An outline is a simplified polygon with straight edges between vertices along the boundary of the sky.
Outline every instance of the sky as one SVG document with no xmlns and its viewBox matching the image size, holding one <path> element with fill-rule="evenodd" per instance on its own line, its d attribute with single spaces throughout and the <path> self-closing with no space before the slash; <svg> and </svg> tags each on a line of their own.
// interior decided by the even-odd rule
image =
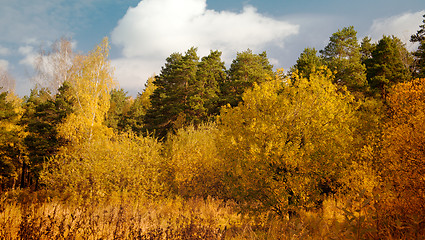
<svg viewBox="0 0 425 240">
<path fill-rule="evenodd" d="M 146 81 L 149 77 L 159 73 L 168 56 L 175 52 L 183 53 L 193 46 L 198 48 L 199 57 L 207 55 L 210 50 L 218 50 L 223 52 L 222 59 L 228 68 L 238 52 L 250 49 L 255 53 L 267 52 L 270 62 L 277 68 L 283 68 L 287 70 L 294 65 L 301 52 L 307 47 L 321 49 L 327 45 L 332 34 L 345 27 L 354 26 L 359 40 L 366 36 L 371 37 L 373 41 L 377 41 L 384 35 L 395 35 L 405 42 L 409 50 L 414 50 L 416 46 L 409 43 L 410 35 L 414 34 L 422 23 L 425 7 L 425 0 L 239 0 L 43 0 L 0 0 L 0 69 L 9 73 L 16 81 L 15 92 L 22 97 L 29 94 L 34 85 L 34 60 L 41 49 L 48 49 L 53 42 L 63 37 L 70 38 L 75 52 L 86 53 L 92 49 L 106 37 L 110 40 L 110 58 L 114 71 L 114 76 L 120 87 L 126 90 L 130 96 L 136 96 L 138 92 L 142 92 Z"/>
</svg>

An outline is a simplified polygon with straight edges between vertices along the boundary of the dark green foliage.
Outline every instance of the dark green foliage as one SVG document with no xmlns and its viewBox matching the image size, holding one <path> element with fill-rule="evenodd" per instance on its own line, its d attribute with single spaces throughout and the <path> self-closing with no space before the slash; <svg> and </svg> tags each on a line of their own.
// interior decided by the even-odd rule
<svg viewBox="0 0 425 240">
<path fill-rule="evenodd" d="M 421 78 L 425 77 L 425 19 L 424 18 L 423 22 L 424 24 L 420 25 L 420 29 L 418 30 L 416 34 L 412 35 L 410 41 L 414 43 L 419 43 L 419 47 L 418 48 L 413 54 L 415 58 L 414 75 L 415 77 L 419 77 Z M 425 15 L 423 17 L 425 18 Z"/>
<path fill-rule="evenodd" d="M 335 82 L 341 85 L 345 85 L 351 92 L 362 92 L 367 87 L 366 74 L 366 67 L 361 63 L 362 57 L 359 44 L 357 40 L 357 33 L 352 25 L 351 27 L 346 27 L 333 34 L 330 38 L 329 43 L 324 49 L 320 51 L 327 65 L 332 71 L 336 71 L 335 78 Z"/>
<path fill-rule="evenodd" d="M 361 46 L 360 50 L 362 63 L 366 64 L 365 63 L 365 61 L 372 58 L 372 53 L 376 46 L 376 44 L 375 43 L 371 43 L 371 38 L 369 37 L 365 37 L 362 39 Z"/>
<path fill-rule="evenodd" d="M 115 130 L 122 130 L 119 125 L 124 120 L 122 120 L 124 115 L 128 110 L 129 96 L 127 96 L 127 92 L 122 89 L 112 89 L 110 93 L 111 98 L 110 99 L 110 107 L 107 113 L 105 121 L 105 125 Z"/>
<path fill-rule="evenodd" d="M 203 102 L 203 107 L 205 115 L 202 120 L 207 120 L 209 117 L 218 115 L 220 106 L 220 87 L 226 79 L 226 74 L 225 70 L 224 62 L 221 61 L 221 52 L 217 51 L 211 51 L 209 55 L 202 58 L 198 66 L 197 77 L 198 80 L 197 83 L 200 95 L 198 96 Z"/>
<path fill-rule="evenodd" d="M 71 100 L 67 96 L 69 89 L 69 85 L 66 82 L 58 91 L 56 98 L 52 97 L 48 90 L 44 89 L 37 90 L 37 89 L 32 90 L 24 105 L 25 113 L 22 118 L 20 124 L 24 126 L 27 133 L 26 137 L 24 139 L 24 143 L 26 147 L 29 160 L 27 182 L 23 185 L 30 184 L 37 188 L 38 184 L 39 173 L 42 169 L 43 163 L 57 152 L 58 148 L 66 143 L 65 140 L 59 137 L 57 131 L 57 125 L 61 123 L 64 118 L 72 111 L 72 107 Z"/>
<path fill-rule="evenodd" d="M 123 131 L 130 131 L 138 134 L 138 135 L 142 133 L 144 125 L 143 122 L 147 111 L 151 106 L 150 97 L 156 88 L 154 84 L 154 78 L 152 77 L 147 80 L 145 87 L 144 92 L 138 94 L 136 98 L 128 107 L 129 109 L 124 112 L 118 124 L 118 128 Z"/>
<path fill-rule="evenodd" d="M 296 64 L 291 68 L 290 72 L 294 72 L 298 71 L 298 74 L 305 77 L 309 78 L 310 75 L 312 71 L 314 71 L 319 68 L 319 67 L 324 65 L 324 59 L 319 56 L 317 56 L 317 50 L 314 48 L 305 48 L 303 52 L 301 53 L 299 58 L 297 60 Z"/>
<path fill-rule="evenodd" d="M 410 63 L 410 58 L 409 54 L 401 40 L 395 37 L 384 36 L 378 43 L 372 52 L 370 59 L 365 60 L 367 68 L 367 78 L 372 91 L 380 93 L 384 95 L 390 87 L 397 83 L 411 79 L 411 74 L 409 69 Z"/>
<path fill-rule="evenodd" d="M 145 122 L 147 130 L 155 133 L 158 137 L 162 138 L 171 130 L 183 126 L 190 118 L 189 111 L 193 110 L 197 103 L 195 102 L 190 102 L 190 87 L 196 80 L 196 73 L 198 61 L 198 57 L 196 53 L 197 49 L 195 48 L 191 48 L 183 55 L 179 53 L 175 53 L 168 57 L 165 65 L 162 69 L 160 75 L 156 76 L 154 83 L 157 88 L 153 93 L 151 97 L 152 108 L 149 109 L 145 117 Z"/>
<path fill-rule="evenodd" d="M 209 119 L 210 116 L 218 112 L 218 108 L 219 84 L 224 80 L 224 65 L 220 59 L 221 53 L 217 51 L 212 51 L 209 56 L 202 58 L 200 63 L 196 52 L 197 48 L 191 48 L 183 55 L 179 53 L 175 53 L 170 56 L 161 71 L 160 75 L 156 76 L 154 83 L 156 88 L 150 98 L 152 107 L 148 109 L 145 118 L 145 126 L 148 131 L 155 132 L 156 136 L 163 138 L 168 132 L 190 124 L 198 124 Z"/>
<path fill-rule="evenodd" d="M 229 104 L 232 106 L 237 106 L 242 99 L 242 95 L 245 91 L 247 89 L 253 86 L 253 83 L 261 83 L 271 79 L 274 75 L 273 70 L 273 66 L 269 62 L 266 52 L 259 54 L 253 54 L 251 50 L 249 49 L 246 51 L 238 53 L 236 59 L 232 63 L 228 72 L 228 80 L 223 84 L 222 91 L 223 104 L 221 105 Z"/>
</svg>

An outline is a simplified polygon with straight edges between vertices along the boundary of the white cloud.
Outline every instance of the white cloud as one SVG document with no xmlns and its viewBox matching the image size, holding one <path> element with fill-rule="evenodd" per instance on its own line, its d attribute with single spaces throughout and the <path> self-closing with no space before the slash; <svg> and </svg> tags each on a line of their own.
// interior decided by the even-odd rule
<svg viewBox="0 0 425 240">
<path fill-rule="evenodd" d="M 23 46 L 19 47 L 18 52 L 23 55 L 27 55 L 33 52 L 34 52 L 34 48 L 32 46 L 26 45 L 27 46 Z"/>
<path fill-rule="evenodd" d="M 9 62 L 7 60 L 1 59 L 0 60 L 0 72 L 3 71 L 7 71 L 9 66 Z"/>
<path fill-rule="evenodd" d="M 382 38 L 383 34 L 389 36 L 393 35 L 401 39 L 405 43 L 406 43 L 409 50 L 412 50 L 413 46 L 410 42 L 410 36 L 416 33 L 422 23 L 423 17 L 425 11 L 421 11 L 419 12 L 410 13 L 406 13 L 399 15 L 394 16 L 387 18 L 383 18 L 374 20 L 372 25 L 369 31 L 369 34 L 373 41 L 377 41 Z"/>
<path fill-rule="evenodd" d="M 147 79 L 155 74 L 156 69 L 160 69 L 161 65 L 163 65 L 163 61 L 148 61 L 138 58 L 122 58 L 118 59 L 111 60 L 111 64 L 115 69 L 114 75 L 119 78 L 119 82 L 120 86 L 126 89 L 129 93 L 131 95 L 135 96 L 138 92 L 142 92 L 144 88 L 145 83 Z"/>
<path fill-rule="evenodd" d="M 19 61 L 19 64 L 25 65 L 31 68 L 33 68 L 35 63 L 35 61 L 37 54 L 35 51 L 33 46 L 27 45 L 26 46 L 22 46 L 18 48 L 18 52 L 24 57 Z"/>
<path fill-rule="evenodd" d="M 116 75 L 123 87 L 131 86 L 134 80 L 130 79 L 123 79 L 131 75 L 128 71 L 133 71 L 135 75 L 140 75 L 142 69 L 146 71 L 144 81 L 154 72 L 158 72 L 168 56 L 174 52 L 184 52 L 192 46 L 198 47 L 198 54 L 202 56 L 207 55 L 211 49 L 217 49 L 223 52 L 223 60 L 228 62 L 235 53 L 250 48 L 254 51 L 263 51 L 266 46 L 277 46 L 282 48 L 285 39 L 289 36 L 298 34 L 299 26 L 265 16 L 257 12 L 253 6 L 245 6 L 242 11 L 238 13 L 226 11 L 218 11 L 207 9 L 206 0 L 143 0 L 135 7 L 129 9 L 112 33 L 112 43 L 123 47 L 124 59 L 115 61 L 117 68 Z M 123 71 L 117 69 L 126 61 L 125 77 Z"/>
</svg>

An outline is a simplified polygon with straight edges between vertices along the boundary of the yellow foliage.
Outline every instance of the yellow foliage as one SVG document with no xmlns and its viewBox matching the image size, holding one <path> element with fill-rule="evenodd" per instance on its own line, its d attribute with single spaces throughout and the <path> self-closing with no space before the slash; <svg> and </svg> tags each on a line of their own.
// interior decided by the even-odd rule
<svg viewBox="0 0 425 240">
<path fill-rule="evenodd" d="M 425 139 L 425 79 L 417 79 L 412 81 L 398 84 L 392 90 L 389 95 L 387 100 L 390 108 L 390 118 L 384 132 L 382 144 L 382 161 L 384 168 L 384 174 L 394 185 L 398 198 L 399 203 L 410 209 L 410 211 L 422 211 L 423 215 L 425 211 L 423 207 L 425 200 L 425 153 L 424 149 Z"/>
<path fill-rule="evenodd" d="M 78 142 L 84 140 L 90 140 L 95 135 L 107 131 L 103 123 L 106 114 L 109 108 L 110 100 L 110 91 L 115 85 L 108 57 L 109 51 L 108 40 L 106 37 L 95 49 L 86 56 L 75 56 L 73 65 L 70 71 L 69 81 L 72 89 L 72 97 L 75 102 L 74 110 L 59 127 L 59 134 L 72 142 Z"/>
<path fill-rule="evenodd" d="M 181 196 L 190 197 L 200 197 L 215 196 L 219 195 L 223 187 L 222 182 L 223 163 L 218 151 L 216 144 L 216 139 L 218 132 L 217 127 L 211 123 L 205 125 L 201 125 L 196 128 L 193 125 L 177 130 L 176 134 L 171 136 L 167 141 L 167 154 L 169 166 L 173 176 L 172 183 Z"/>
<path fill-rule="evenodd" d="M 234 108 L 224 108 L 219 119 L 219 128 L 222 134 L 220 149 L 225 157 L 226 167 L 233 177 L 228 184 L 235 186 L 236 195 L 259 202 L 263 207 L 272 209 L 281 214 L 298 206 L 309 206 L 313 202 L 317 200 L 321 192 L 326 191 L 317 185 L 333 188 L 340 170 L 345 166 L 348 155 L 347 148 L 352 140 L 350 124 L 353 115 L 349 105 L 353 99 L 349 93 L 337 89 L 332 83 L 333 76 L 329 70 L 323 68 L 312 74 L 309 79 L 296 75 L 292 75 L 292 80 L 279 77 L 275 80 L 266 82 L 260 85 L 254 85 L 253 89 L 246 91 L 243 97 L 243 103 Z"/>
<path fill-rule="evenodd" d="M 164 185 L 162 184 L 161 173 L 164 167 L 161 155 L 161 145 L 155 139 L 149 138 L 139 137 L 132 134 L 122 134 L 120 135 L 115 135 L 111 138 L 99 136 L 91 141 L 83 144 L 76 144 L 65 147 L 46 164 L 44 170 L 41 175 L 42 182 L 47 185 L 48 189 L 61 193 L 62 198 L 67 196 L 78 199 L 84 199 L 88 201 L 97 200 L 107 200 L 116 197 L 121 197 L 134 199 L 142 197 L 152 197 L 164 194 Z"/>
</svg>

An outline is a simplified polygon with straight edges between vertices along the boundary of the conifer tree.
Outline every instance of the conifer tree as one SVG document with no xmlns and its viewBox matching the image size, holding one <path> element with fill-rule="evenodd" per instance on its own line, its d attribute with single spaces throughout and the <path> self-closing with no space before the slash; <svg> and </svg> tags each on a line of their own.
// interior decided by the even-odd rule
<svg viewBox="0 0 425 240">
<path fill-rule="evenodd" d="M 197 77 L 197 82 L 198 86 L 201 91 L 199 91 L 200 97 L 203 102 L 203 113 L 202 120 L 207 120 L 213 116 L 217 115 L 219 113 L 220 103 L 220 87 L 224 82 L 226 78 L 226 71 L 224 63 L 221 59 L 221 52 L 217 51 L 211 51 L 209 55 L 202 58 L 198 66 Z"/>
<path fill-rule="evenodd" d="M 183 55 L 179 53 L 173 53 L 167 60 L 165 65 L 162 69 L 160 75 L 156 76 L 154 84 L 157 87 L 150 98 L 152 106 L 147 112 L 145 118 L 146 129 L 151 132 L 155 132 L 155 135 L 161 138 L 165 137 L 168 131 L 182 127 L 191 120 L 191 113 L 199 106 L 199 102 L 192 98 L 194 89 L 193 85 L 196 81 L 196 76 L 198 61 L 199 59 L 196 52 L 197 48 L 191 48 Z"/>
<path fill-rule="evenodd" d="M 336 71 L 335 78 L 335 82 L 341 85 L 345 85 L 351 92 L 362 92 L 367 85 L 366 76 L 366 67 L 361 63 L 362 57 L 359 44 L 357 40 L 357 32 L 355 31 L 353 26 L 349 26 L 331 35 L 328 45 L 324 49 L 320 51 L 328 66 L 332 71 Z"/>
<path fill-rule="evenodd" d="M 416 34 L 412 35 L 410 41 L 415 43 L 419 43 L 419 46 L 417 50 L 413 53 L 415 58 L 415 64 L 414 71 L 413 73 L 415 77 L 419 77 L 421 78 L 425 77 L 425 15 L 423 16 L 424 18 L 423 23 L 420 27 Z"/>
<path fill-rule="evenodd" d="M 143 92 L 138 94 L 135 100 L 131 104 L 128 111 L 126 111 L 118 124 L 118 128 L 123 131 L 131 131 L 138 134 L 138 135 L 142 133 L 144 126 L 144 118 L 148 110 L 151 106 L 150 96 L 151 96 L 157 87 L 153 84 L 155 77 L 150 77 L 145 84 L 145 88 Z"/>
<path fill-rule="evenodd" d="M 305 48 L 303 52 L 301 53 L 299 58 L 297 60 L 295 65 L 291 68 L 290 72 L 291 72 L 295 73 L 297 70 L 299 74 L 303 76 L 309 78 L 310 74 L 320 67 L 324 65 L 324 61 L 323 60 L 320 56 L 317 56 L 317 50 L 314 48 Z"/>
<path fill-rule="evenodd" d="M 236 106 L 242 99 L 242 95 L 244 91 L 253 86 L 254 83 L 261 83 L 272 79 L 274 75 L 273 70 L 273 66 L 269 62 L 266 52 L 259 54 L 255 54 L 249 49 L 246 51 L 238 53 L 236 59 L 232 63 L 228 72 L 228 79 L 223 85 L 222 90 L 222 98 L 223 104 L 221 105 L 229 104 L 232 106 Z"/>
<path fill-rule="evenodd" d="M 19 122 L 21 115 L 16 102 L 13 102 L 10 98 L 11 93 L 5 92 L 1 92 L 0 95 L 0 191 L 4 189 L 11 188 L 17 185 L 18 178 L 20 173 L 19 168 L 21 168 L 21 177 L 27 166 L 25 155 L 26 156 L 25 146 L 23 144 L 23 129 L 20 127 Z"/>
<path fill-rule="evenodd" d="M 366 59 L 367 73 L 367 78 L 372 89 L 384 95 L 387 91 L 388 88 L 397 83 L 411 79 L 410 66 L 410 56 L 407 50 L 401 40 L 395 37 L 384 36 L 378 43 L 372 52 L 372 58 L 367 60 Z"/>
<path fill-rule="evenodd" d="M 126 112 L 129 110 L 130 106 L 129 100 L 130 98 L 131 97 L 127 96 L 127 92 L 122 89 L 112 89 L 110 93 L 110 106 L 108 111 L 106 115 L 105 124 L 107 126 L 115 130 L 121 130 L 119 126 L 119 125 L 123 118 Z"/>
</svg>

